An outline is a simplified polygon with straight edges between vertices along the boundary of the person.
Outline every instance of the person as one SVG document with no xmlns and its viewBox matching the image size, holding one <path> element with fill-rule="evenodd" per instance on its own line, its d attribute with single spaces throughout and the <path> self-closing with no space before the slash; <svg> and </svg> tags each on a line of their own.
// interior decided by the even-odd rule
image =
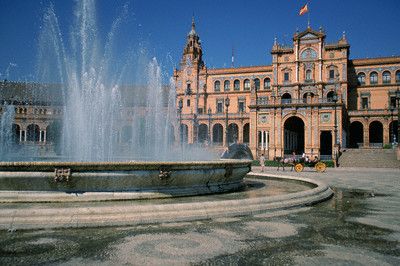
<svg viewBox="0 0 400 266">
<path fill-rule="evenodd" d="M 296 154 L 294 150 L 292 153 L 291 160 L 291 161 L 293 164 L 296 160 Z"/>
<path fill-rule="evenodd" d="M 264 172 L 265 166 L 265 159 L 264 154 L 261 154 L 260 159 L 259 157 L 259 161 L 261 166 L 261 172 Z"/>
</svg>

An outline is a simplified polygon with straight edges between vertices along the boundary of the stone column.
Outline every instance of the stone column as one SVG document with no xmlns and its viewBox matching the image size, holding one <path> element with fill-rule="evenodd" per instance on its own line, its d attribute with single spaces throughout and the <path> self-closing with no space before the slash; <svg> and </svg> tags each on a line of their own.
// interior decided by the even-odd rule
<svg viewBox="0 0 400 266">
<path fill-rule="evenodd" d="M 23 132 L 20 128 L 19 133 L 19 142 L 22 142 L 22 134 Z"/>
<path fill-rule="evenodd" d="M 39 141 L 40 142 L 42 142 L 42 138 L 43 134 L 41 133 L 44 131 L 40 130 Z"/>
<path fill-rule="evenodd" d="M 43 132 L 43 142 L 46 142 L 47 140 L 47 132 L 45 129 Z"/>
</svg>

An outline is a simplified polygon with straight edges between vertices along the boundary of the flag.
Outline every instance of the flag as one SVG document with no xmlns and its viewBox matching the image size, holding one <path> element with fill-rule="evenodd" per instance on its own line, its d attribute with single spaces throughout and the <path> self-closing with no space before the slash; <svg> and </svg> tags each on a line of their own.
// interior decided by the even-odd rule
<svg viewBox="0 0 400 266">
<path fill-rule="evenodd" d="M 299 14 L 300 16 L 303 15 L 308 12 L 308 3 L 306 4 L 300 9 Z"/>
</svg>

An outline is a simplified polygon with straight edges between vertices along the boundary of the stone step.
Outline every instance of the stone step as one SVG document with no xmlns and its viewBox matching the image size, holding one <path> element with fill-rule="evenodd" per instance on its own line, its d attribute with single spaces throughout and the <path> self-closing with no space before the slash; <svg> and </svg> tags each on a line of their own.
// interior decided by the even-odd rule
<svg viewBox="0 0 400 266">
<path fill-rule="evenodd" d="M 400 168 L 400 161 L 397 160 L 395 150 L 391 149 L 345 149 L 342 153 L 339 159 L 339 167 L 349 167 L 380 168 Z"/>
</svg>

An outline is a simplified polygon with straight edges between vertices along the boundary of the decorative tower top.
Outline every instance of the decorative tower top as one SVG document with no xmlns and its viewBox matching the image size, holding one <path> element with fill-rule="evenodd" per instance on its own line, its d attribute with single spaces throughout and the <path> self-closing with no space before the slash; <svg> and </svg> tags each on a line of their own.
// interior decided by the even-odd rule
<svg viewBox="0 0 400 266">
<path fill-rule="evenodd" d="M 195 30 L 195 21 L 193 16 L 192 18 L 192 22 L 191 29 L 187 36 L 187 39 L 185 47 L 183 53 L 181 64 L 184 65 L 190 64 L 193 65 L 198 64 L 201 68 L 204 64 L 204 63 L 202 59 L 202 51 L 201 42 L 199 37 Z"/>
</svg>

